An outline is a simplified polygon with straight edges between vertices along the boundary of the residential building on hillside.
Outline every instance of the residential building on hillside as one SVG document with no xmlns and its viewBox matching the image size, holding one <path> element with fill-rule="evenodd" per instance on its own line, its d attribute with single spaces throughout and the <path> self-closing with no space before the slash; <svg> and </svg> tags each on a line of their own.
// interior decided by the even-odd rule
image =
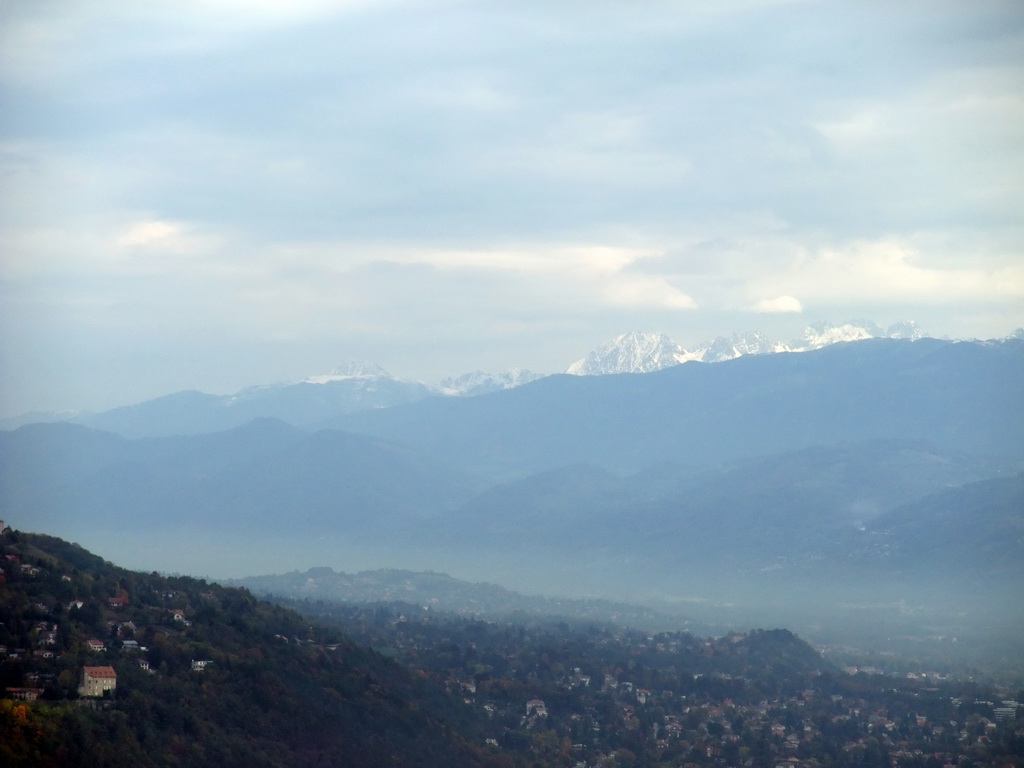
<svg viewBox="0 0 1024 768">
<path fill-rule="evenodd" d="M 101 697 L 108 691 L 115 692 L 117 684 L 117 675 L 112 666 L 85 666 L 82 671 L 81 682 L 78 691 L 80 696 L 87 697 Z"/>
</svg>

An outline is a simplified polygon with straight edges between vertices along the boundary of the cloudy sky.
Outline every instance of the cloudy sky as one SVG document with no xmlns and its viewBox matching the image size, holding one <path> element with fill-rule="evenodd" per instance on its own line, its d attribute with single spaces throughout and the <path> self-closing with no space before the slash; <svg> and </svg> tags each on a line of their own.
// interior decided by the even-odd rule
<svg viewBox="0 0 1024 768">
<path fill-rule="evenodd" d="M 181 0 L 171 3 L 51 0 L 0 2 L 0 416 L 36 409 L 97 409 L 191 388 L 214 392 L 322 373 L 350 358 L 372 360 L 396 374 L 430 381 L 474 369 L 558 371 L 613 335 L 630 330 L 663 331 L 685 346 L 730 332 L 758 329 L 787 341 L 816 321 L 915 319 L 934 335 L 994 337 L 1024 325 L 1024 8 L 1017 0 L 857 2 L 734 0 L 661 2 L 428 0 Z"/>
</svg>

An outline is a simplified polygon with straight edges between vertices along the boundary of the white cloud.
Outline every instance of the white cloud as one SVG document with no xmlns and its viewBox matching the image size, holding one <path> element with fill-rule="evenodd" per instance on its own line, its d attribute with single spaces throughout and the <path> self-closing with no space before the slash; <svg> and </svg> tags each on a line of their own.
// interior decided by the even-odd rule
<svg viewBox="0 0 1024 768">
<path fill-rule="evenodd" d="M 814 129 L 823 137 L 837 164 L 832 170 L 837 190 L 844 189 L 888 228 L 928 225 L 972 226 L 980 220 L 987 220 L 989 226 L 1015 226 L 1019 220 L 1019 197 L 1024 176 L 1024 101 L 1024 68 L 1019 63 L 1014 66 L 962 66 L 935 73 L 917 89 L 880 98 L 827 102 L 818 107 L 830 113 L 830 117 L 813 123 Z"/>
<path fill-rule="evenodd" d="M 938 73 L 917 90 L 881 100 L 853 102 L 827 102 L 822 106 L 837 114 L 832 118 L 812 122 L 814 129 L 821 133 L 839 153 L 846 155 L 863 155 L 870 152 L 892 153 L 912 149 L 923 151 L 942 143 L 952 148 L 961 142 L 977 142 L 983 137 L 1001 143 L 1020 138 L 1024 132 L 1024 97 L 1021 93 L 1022 68 L 1018 65 L 1011 67 L 961 67 Z M 968 159 L 971 153 L 958 153 L 946 160 Z"/>
<path fill-rule="evenodd" d="M 998 263 L 991 260 L 975 261 L 968 254 L 945 266 L 934 266 L 930 257 L 897 238 L 861 241 L 841 246 L 818 249 L 795 258 L 781 272 L 757 279 L 754 288 L 771 295 L 777 287 L 787 286 L 803 298 L 804 303 L 856 305 L 860 303 L 932 304 L 937 305 L 965 302 L 1004 302 L 1024 299 L 1024 263 L 1017 261 Z"/>
<path fill-rule="evenodd" d="M 800 301 L 792 296 L 785 295 L 772 299 L 767 299 L 757 302 L 754 307 L 755 312 L 772 314 L 799 313 L 803 312 L 803 307 Z"/>
<path fill-rule="evenodd" d="M 605 293 L 614 305 L 635 308 L 657 308 L 673 310 L 697 310 L 697 304 L 694 299 L 665 280 L 660 278 L 633 275 L 626 277 L 618 277 L 608 282 L 605 287 Z"/>
<path fill-rule="evenodd" d="M 168 221 L 150 220 L 135 223 L 127 227 L 113 239 L 116 248 L 135 248 L 149 246 L 155 244 L 170 244 L 180 239 L 184 229 L 180 224 Z"/>
<path fill-rule="evenodd" d="M 409 358 L 402 366 L 475 367 L 476 359 L 440 361 L 437 339 L 456 338 L 468 348 L 543 349 L 547 359 L 566 359 L 564 328 L 665 327 L 680 336 L 721 323 L 783 325 L 802 311 L 828 321 L 922 307 L 937 316 L 993 330 L 1024 324 L 1024 244 L 1018 216 L 1024 189 L 1024 64 L 1019 45 L 1020 15 L 1012 4 L 904 3 L 896 10 L 876 4 L 744 0 L 590 4 L 522 3 L 189 0 L 176 4 L 39 2 L 0 4 L 0 93 L 7 118 L 0 132 L 0 284 L 16 302 L 8 328 L 39 329 L 35 348 L 58 359 L 73 357 L 68 338 L 106 346 L 130 382 L 138 348 L 124 352 L 97 329 L 124 328 L 191 350 L 196 326 L 209 328 L 206 339 L 289 339 L 295 346 L 391 339 Z M 217 351 L 176 361 L 203 385 L 204 366 L 221 367 Z M 11 358 L 8 366 L 31 370 L 37 361 Z"/>
<path fill-rule="evenodd" d="M 432 283 L 443 281 L 455 292 L 462 283 L 474 285 L 474 290 L 501 292 L 511 279 L 515 281 L 515 311 L 526 314 L 539 304 L 551 309 L 550 296 L 572 297 L 578 310 L 595 311 L 609 307 L 695 309 L 696 301 L 661 276 L 632 273 L 625 268 L 650 251 L 638 248 L 582 245 L 528 245 L 488 250 L 472 249 L 436 249 L 397 244 L 385 245 L 335 242 L 275 248 L 254 254 L 254 259 L 274 265 L 268 273 L 278 279 L 288 275 L 300 275 L 302 281 L 313 279 L 319 290 L 332 283 L 342 287 L 352 274 L 381 265 L 398 265 L 409 268 L 429 269 Z M 423 294 L 417 301 L 431 304 L 432 294 Z M 388 304 L 393 297 L 381 298 Z"/>
</svg>

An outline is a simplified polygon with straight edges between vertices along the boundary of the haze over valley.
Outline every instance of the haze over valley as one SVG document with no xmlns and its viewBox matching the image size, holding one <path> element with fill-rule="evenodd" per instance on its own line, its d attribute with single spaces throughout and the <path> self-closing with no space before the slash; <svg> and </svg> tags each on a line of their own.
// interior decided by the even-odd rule
<svg viewBox="0 0 1024 768">
<path fill-rule="evenodd" d="M 3 506 L 11 523 L 70 538 L 127 566 L 234 578 L 328 566 L 341 571 L 409 567 L 559 598 L 605 597 L 711 623 L 773 621 L 818 625 L 851 621 L 941 626 L 944 632 L 1010 631 L 1022 618 L 1017 596 L 1024 583 L 1022 516 L 1024 507 L 1024 396 L 1014 384 L 1024 375 L 1024 340 L 953 341 L 924 338 L 862 338 L 795 352 L 773 351 L 708 362 L 656 363 L 661 336 L 631 334 L 596 352 L 642 372 L 532 377 L 481 395 L 454 395 L 424 390 L 393 403 L 394 386 L 411 386 L 364 367 L 293 385 L 246 390 L 232 399 L 187 392 L 69 422 L 31 424 L 0 434 Z M 244 423 L 216 432 L 218 413 Z"/>
<path fill-rule="evenodd" d="M 1024 768 L 1024 12 L 1017 1 L 648 0 L 642 3 L 414 0 L 180 0 L 174 3 L 0 1 L 0 765 L 164 768 L 334 766 L 381 768 Z"/>
</svg>

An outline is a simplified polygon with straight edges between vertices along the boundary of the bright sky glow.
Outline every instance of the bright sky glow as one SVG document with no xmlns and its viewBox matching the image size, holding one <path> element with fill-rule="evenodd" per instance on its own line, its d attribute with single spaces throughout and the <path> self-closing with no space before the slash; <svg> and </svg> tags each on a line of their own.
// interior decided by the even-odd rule
<svg viewBox="0 0 1024 768">
<path fill-rule="evenodd" d="M 1024 13 L 1016 0 L 868 2 L 464 2 L 460 0 L 130 3 L 123 0 L 0 2 L 0 417 L 35 409 L 102 409 L 188 388 L 217 392 L 326 372 L 345 359 L 370 359 L 397 375 L 433 380 L 475 369 L 558 371 L 608 338 L 629 330 L 662 331 L 685 346 L 734 331 L 761 330 L 787 342 L 813 321 L 913 319 L 934 335 L 999 337 L 1024 324 Z"/>
</svg>

